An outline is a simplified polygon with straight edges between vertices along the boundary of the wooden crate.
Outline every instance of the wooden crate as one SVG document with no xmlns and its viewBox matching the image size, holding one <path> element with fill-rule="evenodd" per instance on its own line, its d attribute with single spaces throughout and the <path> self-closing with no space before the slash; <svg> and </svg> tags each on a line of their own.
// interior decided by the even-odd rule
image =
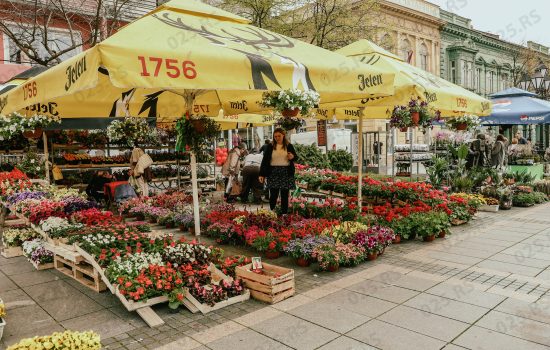
<svg viewBox="0 0 550 350">
<path fill-rule="evenodd" d="M 252 264 L 250 264 L 236 268 L 236 276 L 244 281 L 246 287 L 250 289 L 251 296 L 255 299 L 272 304 L 279 302 L 293 295 L 295 291 L 294 270 L 270 264 L 263 262 L 263 270 L 264 274 L 259 274 L 251 271 Z"/>
<path fill-rule="evenodd" d="M 11 258 L 21 256 L 23 255 L 23 252 L 22 247 L 18 246 L 12 247 L 2 245 L 0 251 L 0 255 L 1 255 L 6 258 Z"/>
<path fill-rule="evenodd" d="M 50 269 L 54 268 L 54 263 L 38 264 L 32 261 L 30 261 L 33 266 L 34 266 L 36 270 L 43 270 Z"/>
</svg>

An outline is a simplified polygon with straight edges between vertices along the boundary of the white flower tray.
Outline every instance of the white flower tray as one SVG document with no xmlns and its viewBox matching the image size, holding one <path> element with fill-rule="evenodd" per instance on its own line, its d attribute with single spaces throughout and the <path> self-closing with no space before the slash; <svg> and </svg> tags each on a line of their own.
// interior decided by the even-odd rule
<svg viewBox="0 0 550 350">
<path fill-rule="evenodd" d="M 498 212 L 499 208 L 499 205 L 483 205 L 477 210 L 481 211 L 486 212 Z"/>
</svg>

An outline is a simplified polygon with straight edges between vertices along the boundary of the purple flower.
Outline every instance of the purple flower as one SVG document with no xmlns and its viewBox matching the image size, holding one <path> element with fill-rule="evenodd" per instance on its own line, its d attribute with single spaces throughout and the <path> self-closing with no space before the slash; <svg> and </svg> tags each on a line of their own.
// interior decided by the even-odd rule
<svg viewBox="0 0 550 350">
<path fill-rule="evenodd" d="M 27 192 L 22 192 L 11 195 L 7 198 L 7 202 L 8 202 L 12 205 L 16 204 L 18 202 L 28 199 L 41 199 L 46 196 L 46 192 L 35 191 L 37 192 L 25 191 Z"/>
</svg>

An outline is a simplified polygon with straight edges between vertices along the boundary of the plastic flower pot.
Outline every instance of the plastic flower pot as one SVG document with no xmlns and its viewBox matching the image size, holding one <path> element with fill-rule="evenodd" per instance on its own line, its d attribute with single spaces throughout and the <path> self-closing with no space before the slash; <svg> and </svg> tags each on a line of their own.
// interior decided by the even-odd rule
<svg viewBox="0 0 550 350">
<path fill-rule="evenodd" d="M 290 109 L 286 108 L 281 111 L 282 116 L 287 117 L 293 117 L 297 116 L 299 112 L 299 108 Z"/>
<path fill-rule="evenodd" d="M 399 129 L 401 130 L 399 131 L 403 132 L 407 132 L 408 131 L 408 127 L 403 127 Z"/>
<path fill-rule="evenodd" d="M 36 139 L 40 138 L 42 134 L 43 131 L 42 128 L 37 128 L 33 130 L 27 130 L 23 131 L 23 135 L 25 138 Z"/>
<path fill-rule="evenodd" d="M 427 242 L 431 242 L 434 241 L 435 237 L 435 234 L 431 234 L 433 235 L 427 235 L 423 236 L 423 241 Z"/>
<path fill-rule="evenodd" d="M 191 124 L 192 124 L 196 132 L 200 134 L 205 132 L 205 125 L 203 121 L 201 120 L 191 120 Z"/>
<path fill-rule="evenodd" d="M 179 226 L 179 230 L 183 232 L 187 231 L 186 230 L 186 226 L 184 224 L 180 224 Z"/>
<path fill-rule="evenodd" d="M 385 245 L 379 253 L 378 251 L 378 256 L 380 256 L 384 254 L 386 248 Z"/>
<path fill-rule="evenodd" d="M 280 252 L 278 251 L 266 251 L 265 253 L 265 257 L 268 259 L 276 259 L 280 256 Z"/>
<path fill-rule="evenodd" d="M 441 231 L 438 236 L 438 238 L 445 238 L 446 234 L 446 231 Z"/>
<path fill-rule="evenodd" d="M 339 265 L 335 264 L 330 264 L 329 266 L 328 264 L 327 271 L 331 272 L 335 272 L 338 271 L 339 267 Z"/>
<path fill-rule="evenodd" d="M 374 253 L 368 253 L 367 256 L 367 260 L 370 261 L 376 260 L 378 256 L 378 253 L 376 252 L 372 252 Z"/>
<path fill-rule="evenodd" d="M 309 259 L 307 259 L 300 257 L 301 258 L 297 258 L 296 262 L 298 266 L 305 267 L 306 267 L 310 266 L 311 262 Z"/>
<path fill-rule="evenodd" d="M 400 235 L 396 235 L 394 239 L 392 241 L 393 244 L 399 244 L 401 241 L 401 237 Z"/>
<path fill-rule="evenodd" d="M 174 223 L 172 222 L 168 222 L 168 224 L 167 222 L 165 226 L 167 230 L 168 229 L 174 228 Z"/>
<path fill-rule="evenodd" d="M 419 112 L 411 112 L 411 116 L 412 124 L 416 126 L 419 124 L 420 118 Z"/>
<path fill-rule="evenodd" d="M 457 124 L 456 125 L 456 130 L 461 131 L 467 130 L 467 124 L 465 123 L 459 123 Z"/>
</svg>

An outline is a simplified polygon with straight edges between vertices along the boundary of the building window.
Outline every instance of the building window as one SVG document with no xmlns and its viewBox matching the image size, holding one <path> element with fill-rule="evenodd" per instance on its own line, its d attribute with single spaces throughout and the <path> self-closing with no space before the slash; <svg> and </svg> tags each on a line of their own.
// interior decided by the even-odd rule
<svg viewBox="0 0 550 350">
<path fill-rule="evenodd" d="M 423 43 L 420 47 L 420 66 L 423 70 L 428 71 L 429 71 L 429 54 L 427 46 Z"/>
<path fill-rule="evenodd" d="M 456 78 L 456 63 L 455 61 L 451 61 L 451 82 L 455 84 L 457 83 Z"/>
<path fill-rule="evenodd" d="M 408 63 L 412 63 L 412 54 L 411 45 L 409 41 L 410 40 L 405 39 L 401 41 L 400 50 L 400 56 L 404 61 Z"/>
</svg>

